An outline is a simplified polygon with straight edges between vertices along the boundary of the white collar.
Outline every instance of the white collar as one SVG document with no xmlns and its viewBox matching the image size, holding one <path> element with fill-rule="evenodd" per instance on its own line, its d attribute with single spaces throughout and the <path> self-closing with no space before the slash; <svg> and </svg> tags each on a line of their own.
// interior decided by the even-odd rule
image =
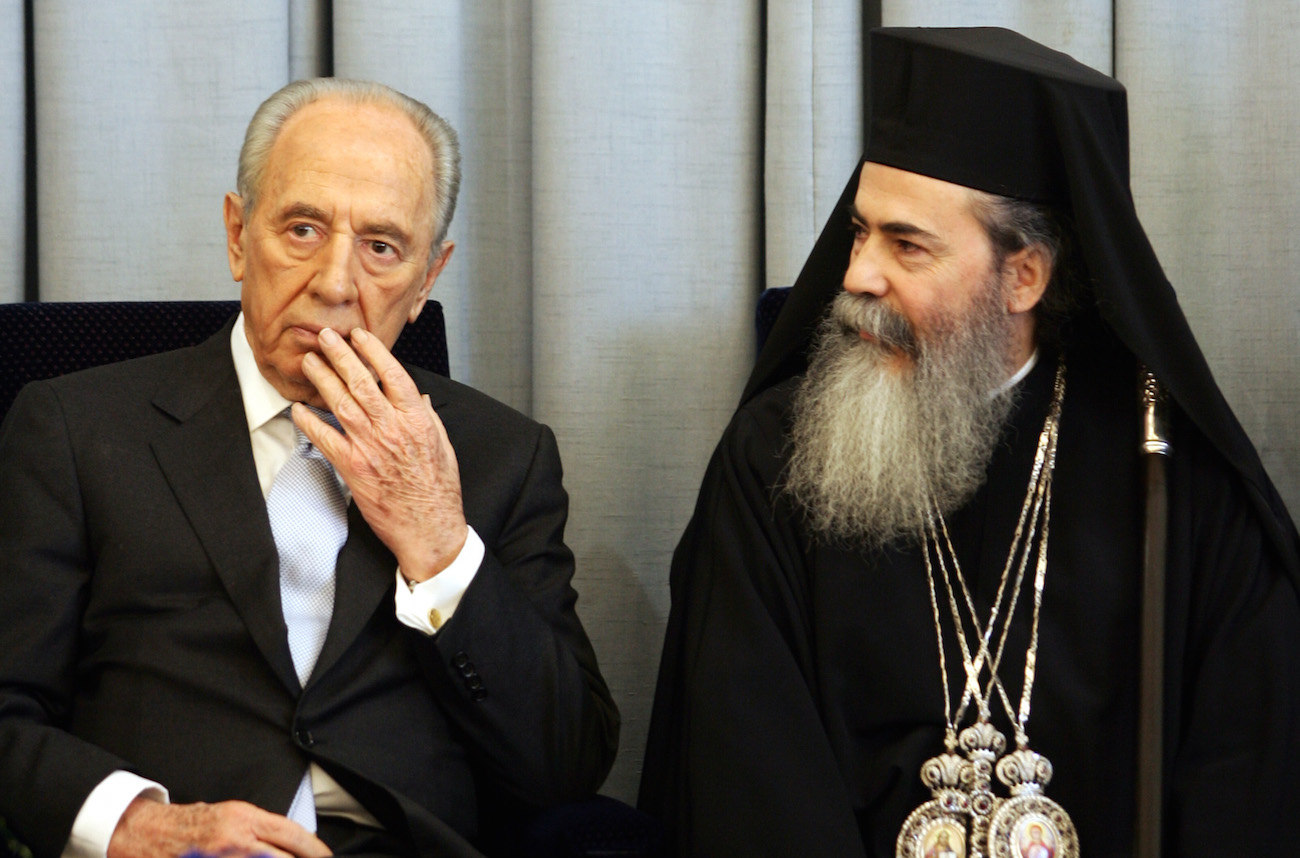
<svg viewBox="0 0 1300 858">
<path fill-rule="evenodd" d="M 1038 351 L 1036 347 L 1027 360 L 1016 373 L 990 393 L 990 399 L 998 396 L 1008 391 L 1017 385 L 1030 373 L 1037 363 L 1038 357 Z"/>
<path fill-rule="evenodd" d="M 244 315 L 241 311 L 235 322 L 231 335 L 231 352 L 240 388 L 249 431 L 254 432 L 281 414 L 292 402 L 283 397 L 261 373 L 248 340 L 244 322 Z"/>
</svg>

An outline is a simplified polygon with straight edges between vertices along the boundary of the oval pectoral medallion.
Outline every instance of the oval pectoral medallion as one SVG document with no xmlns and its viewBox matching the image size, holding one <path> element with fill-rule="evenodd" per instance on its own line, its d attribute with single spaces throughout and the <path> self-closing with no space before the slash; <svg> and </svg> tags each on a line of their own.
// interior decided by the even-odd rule
<svg viewBox="0 0 1300 858">
<path fill-rule="evenodd" d="M 896 858 L 968 858 L 966 817 L 955 813 L 940 800 L 936 799 L 927 802 L 916 808 L 908 817 L 901 829 L 896 844 Z"/>
<path fill-rule="evenodd" d="M 1003 800 L 991 818 L 988 836 L 988 847 L 991 858 L 1079 858 L 1079 845 L 1077 834 L 1071 819 L 1060 805 L 1040 793 L 1028 793 Z"/>
</svg>

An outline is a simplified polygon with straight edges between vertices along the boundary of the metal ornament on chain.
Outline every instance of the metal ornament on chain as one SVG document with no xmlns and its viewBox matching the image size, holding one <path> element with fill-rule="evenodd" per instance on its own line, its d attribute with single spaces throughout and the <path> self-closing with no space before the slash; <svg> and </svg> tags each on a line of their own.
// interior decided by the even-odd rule
<svg viewBox="0 0 1300 858">
<path fill-rule="evenodd" d="M 932 790 L 933 798 L 915 809 L 906 819 L 896 840 L 896 858 L 1079 858 L 1078 838 L 1072 822 L 1062 807 L 1042 793 L 1053 772 L 1049 760 L 1029 749 L 1026 729 L 1037 654 L 1039 617 L 1045 580 L 1052 477 L 1065 379 L 1064 360 L 1057 367 L 1053 397 L 1040 437 L 1024 503 L 987 623 L 982 628 L 941 514 L 933 508 L 926 513 L 927 537 L 923 547 L 938 649 L 946 722 L 945 753 L 926 761 L 921 768 L 921 781 Z M 1019 707 L 1014 710 L 998 672 L 1037 530 L 1038 538 L 1030 645 L 1026 652 L 1025 679 Z M 962 699 L 954 714 L 951 706 L 932 548 L 941 574 L 966 677 Z M 990 721 L 990 705 L 995 689 L 1015 727 L 1017 750 L 1005 756 L 1006 738 Z M 958 583 L 979 646 L 972 657 L 953 581 Z M 1013 567 L 1017 568 L 996 649 L 990 649 Z M 957 732 L 970 703 L 977 704 L 977 722 Z M 993 773 L 1010 791 L 1010 798 L 999 798 L 992 790 Z M 980 690 L 981 677 L 986 664 L 990 675 L 984 690 Z M 943 550 L 946 546 L 951 563 L 951 572 Z"/>
<path fill-rule="evenodd" d="M 989 855 L 995 858 L 1077 858 L 1079 851 L 1078 837 L 1072 821 L 1066 812 L 1058 803 L 1044 795 L 1042 791 L 1052 776 L 1052 765 L 1046 758 L 1027 748 L 1021 748 L 997 761 L 998 778 L 1011 789 L 1011 797 L 1001 801 L 990 822 L 988 833 Z"/>
<path fill-rule="evenodd" d="M 934 798 L 913 810 L 904 823 L 898 838 L 897 855 L 901 858 L 923 858 L 932 847 L 936 856 L 947 858 L 966 858 L 970 854 L 968 839 L 968 821 L 970 814 L 970 787 L 972 772 L 970 762 L 965 758 L 950 751 L 925 761 L 921 769 L 921 781 L 932 790 Z"/>
</svg>

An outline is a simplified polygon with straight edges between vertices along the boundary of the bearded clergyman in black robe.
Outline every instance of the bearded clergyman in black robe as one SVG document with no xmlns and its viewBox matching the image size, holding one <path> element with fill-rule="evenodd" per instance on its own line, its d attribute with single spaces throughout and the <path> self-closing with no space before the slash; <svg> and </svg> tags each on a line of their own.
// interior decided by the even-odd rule
<svg viewBox="0 0 1300 858">
<path fill-rule="evenodd" d="M 872 33 L 871 120 L 867 153 L 779 315 L 737 411 L 709 466 L 692 520 L 673 558 L 670 616 L 641 787 L 640 806 L 662 818 L 678 854 L 710 856 L 1132 856 L 1135 851 L 1145 486 L 1140 381 L 1148 370 L 1167 392 L 1168 443 L 1164 621 L 1159 802 L 1165 856 L 1267 855 L 1300 817 L 1300 555 L 1295 527 L 1211 374 L 1138 221 L 1129 190 L 1126 94 L 1114 80 L 1007 30 L 882 30 Z"/>
</svg>

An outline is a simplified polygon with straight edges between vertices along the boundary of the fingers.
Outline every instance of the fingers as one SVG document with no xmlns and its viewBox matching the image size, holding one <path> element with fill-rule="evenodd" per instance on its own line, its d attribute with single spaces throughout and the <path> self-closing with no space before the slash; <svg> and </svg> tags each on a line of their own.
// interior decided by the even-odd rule
<svg viewBox="0 0 1300 858">
<path fill-rule="evenodd" d="M 394 357 L 379 338 L 358 327 L 351 332 L 351 339 L 354 350 L 372 367 L 379 378 L 388 401 L 395 407 L 404 411 L 410 411 L 420 407 L 422 396 L 415 384 L 399 361 Z"/>
<path fill-rule="evenodd" d="M 309 352 L 303 359 L 304 371 L 346 434 L 335 431 L 300 404 L 293 405 L 293 420 L 326 457 L 350 489 L 352 502 L 380 539 L 391 549 L 407 577 L 422 581 L 445 569 L 462 547 L 467 532 L 457 460 L 445 427 L 427 398 L 379 338 L 358 328 L 351 332 L 351 347 L 335 332 L 323 329 L 319 336 L 323 356 Z"/>
<path fill-rule="evenodd" d="M 373 428 L 382 430 L 400 420 L 403 414 L 433 415 L 432 410 L 405 369 L 392 355 L 380 339 L 361 328 L 354 328 L 351 333 L 351 345 L 332 329 L 325 328 L 317 335 L 323 354 L 308 352 L 302 363 L 304 373 L 316 388 L 325 406 L 338 420 L 344 431 L 353 436 Z M 337 467 L 339 459 L 347 450 L 346 439 L 306 410 L 294 408 L 294 421 Z"/>
<path fill-rule="evenodd" d="M 311 443 L 321 450 L 326 459 L 337 467 L 340 459 L 347 452 L 347 443 L 344 435 L 323 420 L 302 403 L 293 403 L 291 407 L 291 417 L 296 426 L 301 429 Z"/>
<path fill-rule="evenodd" d="M 259 842 L 278 849 L 298 858 L 323 858 L 332 854 L 330 848 L 313 833 L 307 830 L 297 823 L 280 815 L 263 811 L 253 822 L 253 833 Z"/>
<path fill-rule="evenodd" d="M 173 805 L 137 798 L 122 816 L 110 839 L 107 858 L 169 858 L 190 851 L 226 856 L 270 855 L 274 858 L 323 858 L 332 854 L 328 846 L 313 834 L 287 818 L 241 801 Z"/>
<path fill-rule="evenodd" d="M 321 354 L 310 352 L 303 356 L 302 371 L 317 389 L 327 409 L 351 429 L 390 406 L 370 371 L 354 351 L 337 332 L 327 328 L 318 333 L 318 341 L 322 350 Z"/>
<path fill-rule="evenodd" d="M 310 351 L 303 359 L 303 372 L 317 389 L 325 405 L 348 431 L 358 430 L 368 422 L 384 424 L 390 419 L 394 410 L 408 413 L 421 407 L 421 394 L 409 375 L 379 338 L 359 327 L 351 331 L 351 345 L 336 332 L 327 328 L 320 331 L 321 356 Z"/>
</svg>

